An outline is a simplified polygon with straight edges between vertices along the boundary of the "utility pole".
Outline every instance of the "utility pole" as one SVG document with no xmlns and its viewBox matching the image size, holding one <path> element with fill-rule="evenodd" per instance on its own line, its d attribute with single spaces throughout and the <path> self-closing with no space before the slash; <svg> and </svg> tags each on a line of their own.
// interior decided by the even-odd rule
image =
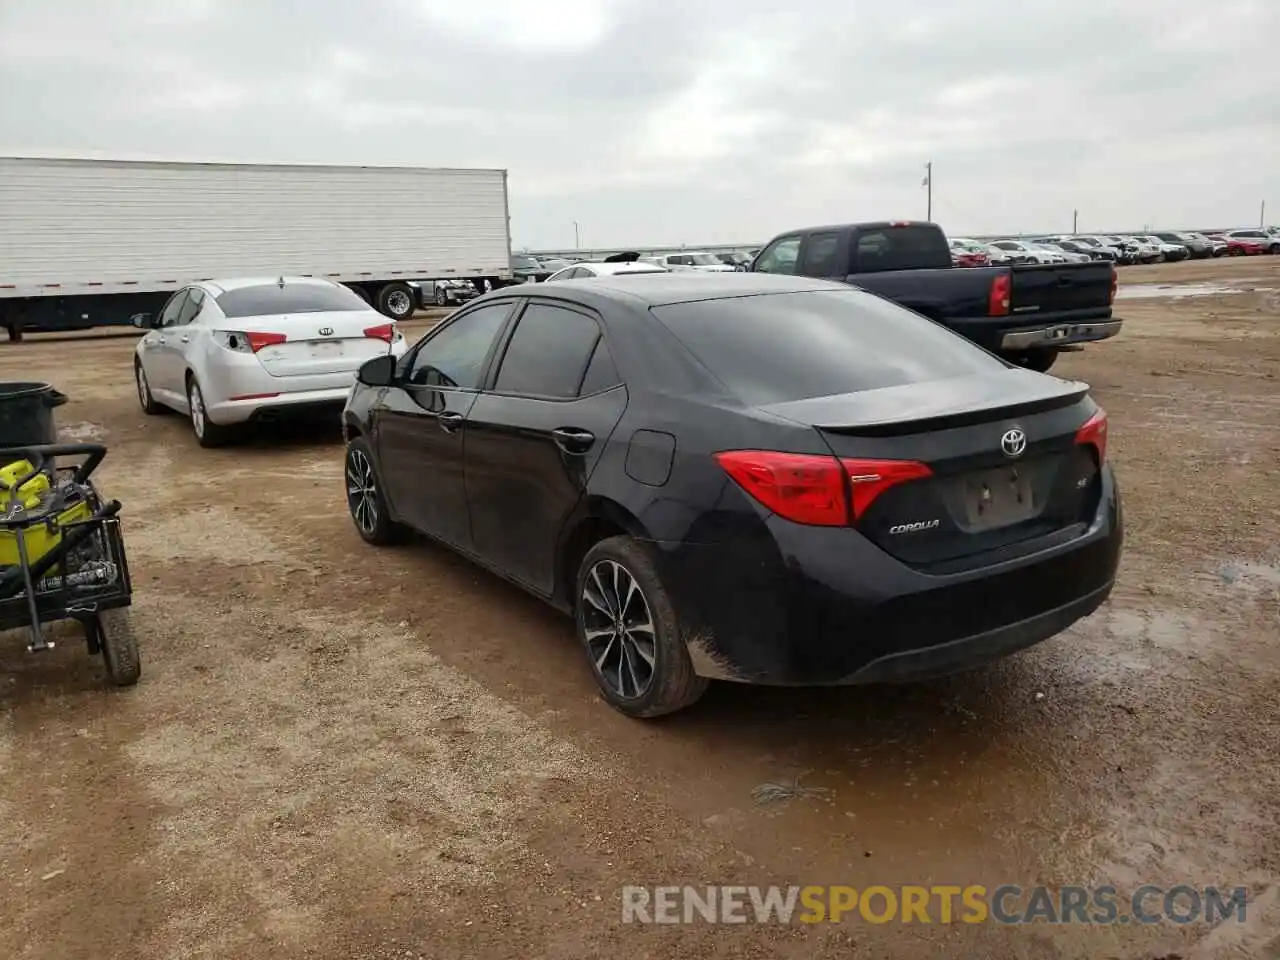
<svg viewBox="0 0 1280 960">
<path fill-rule="evenodd" d="M 1260 212 L 1259 226 L 1264 228 L 1265 224 L 1265 199 L 1261 201 Z"/>
<path fill-rule="evenodd" d="M 573 221 L 575 236 L 575 250 L 581 250 L 580 239 L 580 225 L 578 221 Z"/>
<path fill-rule="evenodd" d="M 927 188 L 927 220 L 932 222 L 932 163 L 928 161 L 925 165 L 926 173 L 922 185 Z"/>
<path fill-rule="evenodd" d="M 1073 209 L 1073 221 L 1072 234 L 1074 235 L 1078 233 L 1078 209 Z"/>
</svg>

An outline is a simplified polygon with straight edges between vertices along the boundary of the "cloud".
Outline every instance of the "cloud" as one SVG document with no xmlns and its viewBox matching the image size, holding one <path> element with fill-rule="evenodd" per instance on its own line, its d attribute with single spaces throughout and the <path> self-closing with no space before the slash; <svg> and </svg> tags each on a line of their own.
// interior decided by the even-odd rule
<svg viewBox="0 0 1280 960">
<path fill-rule="evenodd" d="M 1273 92 L 1280 7 L 1269 0 L 1047 1 L 1001 9 L 977 0 L 918 0 L 910 5 L 824 0 L 716 2 L 712 0 L 549 0 L 533 5 L 495 0 L 366 0 L 3 0 L 0 4 L 0 153 L 217 160 L 505 167 L 510 170 L 513 237 L 518 245 L 566 246 L 579 220 L 585 243 L 605 245 L 752 241 L 804 223 L 924 215 L 923 163 L 934 162 L 934 217 L 955 234 L 1067 228 L 1077 207 L 1085 228 L 1251 223 L 1265 197 L 1279 209 L 1280 110 Z"/>
</svg>

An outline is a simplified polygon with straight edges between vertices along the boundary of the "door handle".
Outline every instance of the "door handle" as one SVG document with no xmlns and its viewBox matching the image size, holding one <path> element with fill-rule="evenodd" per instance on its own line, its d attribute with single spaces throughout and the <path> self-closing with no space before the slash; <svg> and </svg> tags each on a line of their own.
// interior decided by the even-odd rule
<svg viewBox="0 0 1280 960">
<path fill-rule="evenodd" d="M 571 454 L 585 454 L 595 442 L 595 435 L 584 429 L 569 427 L 562 427 L 552 431 L 553 438 L 557 445 L 565 452 Z"/>
<path fill-rule="evenodd" d="M 163 344 L 167 343 L 167 338 L 163 336 L 156 337 L 156 343 Z"/>
<path fill-rule="evenodd" d="M 462 426 L 465 418 L 462 414 L 455 412 L 445 412 L 438 415 L 437 421 L 441 429 L 447 433 L 452 433 Z"/>
<path fill-rule="evenodd" d="M 182 343 L 189 343 L 190 339 L 189 335 L 183 335 L 180 339 Z"/>
</svg>

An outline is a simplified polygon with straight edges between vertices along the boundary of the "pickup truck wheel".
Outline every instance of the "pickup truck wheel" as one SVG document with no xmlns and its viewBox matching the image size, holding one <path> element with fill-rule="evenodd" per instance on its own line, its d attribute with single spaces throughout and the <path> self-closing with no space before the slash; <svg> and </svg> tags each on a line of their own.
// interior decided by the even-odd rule
<svg viewBox="0 0 1280 960">
<path fill-rule="evenodd" d="M 1043 373 L 1048 371 L 1054 364 L 1058 356 L 1058 351 L 1049 349 L 1050 350 L 1032 350 L 1006 355 L 1006 359 L 1021 367 Z"/>
</svg>

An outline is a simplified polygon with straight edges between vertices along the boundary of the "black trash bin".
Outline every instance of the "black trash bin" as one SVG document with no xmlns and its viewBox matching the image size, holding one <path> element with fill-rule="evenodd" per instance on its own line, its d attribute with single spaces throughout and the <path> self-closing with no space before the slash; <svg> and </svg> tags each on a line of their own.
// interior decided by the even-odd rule
<svg viewBox="0 0 1280 960">
<path fill-rule="evenodd" d="M 15 447 L 57 443 L 58 438 L 53 409 L 67 402 L 67 396 L 46 383 L 34 382 L 0 382 L 0 447 Z"/>
</svg>

